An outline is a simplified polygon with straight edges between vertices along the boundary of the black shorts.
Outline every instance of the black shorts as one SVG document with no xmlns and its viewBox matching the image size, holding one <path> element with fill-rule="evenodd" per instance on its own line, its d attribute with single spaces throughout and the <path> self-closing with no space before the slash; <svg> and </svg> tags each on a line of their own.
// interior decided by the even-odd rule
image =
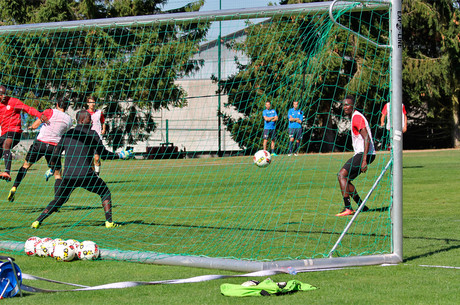
<svg viewBox="0 0 460 305">
<path fill-rule="evenodd" d="M 289 128 L 288 133 L 289 131 L 289 138 L 292 139 L 292 138 L 296 140 L 301 140 L 302 138 L 302 128 Z"/>
<path fill-rule="evenodd" d="M 347 170 L 348 174 L 348 179 L 351 180 L 355 179 L 361 172 L 361 164 L 363 156 L 363 153 L 358 153 L 351 158 L 346 162 L 342 168 L 343 169 Z M 375 159 L 375 155 L 369 155 L 368 153 L 367 158 L 367 163 L 368 165 L 372 163 Z"/>
<path fill-rule="evenodd" d="M 69 198 L 72 193 L 75 189 L 80 187 L 93 193 L 98 194 L 102 201 L 111 200 L 111 193 L 107 185 L 101 178 L 94 174 L 91 175 L 84 177 L 64 177 L 55 194 L 55 200 L 58 207 L 62 206 Z"/>
<path fill-rule="evenodd" d="M 269 138 L 273 140 L 277 139 L 276 138 L 276 129 L 264 129 L 263 138 L 264 140 L 268 140 Z"/>
<path fill-rule="evenodd" d="M 20 141 L 21 137 L 22 134 L 19 132 L 13 132 L 11 131 L 6 133 L 0 137 L 0 149 L 3 149 L 3 144 L 6 139 L 12 139 L 13 141 L 12 145 L 10 149 L 14 148 Z"/>
<path fill-rule="evenodd" d="M 43 156 L 44 156 L 47 162 L 49 168 L 51 166 L 50 162 L 54 149 L 56 146 L 42 142 L 38 140 L 35 140 L 33 144 L 30 147 L 25 159 L 27 163 L 33 164 L 40 160 Z M 55 170 L 60 170 L 62 166 L 61 163 L 61 158 L 59 157 L 55 166 Z"/>
</svg>

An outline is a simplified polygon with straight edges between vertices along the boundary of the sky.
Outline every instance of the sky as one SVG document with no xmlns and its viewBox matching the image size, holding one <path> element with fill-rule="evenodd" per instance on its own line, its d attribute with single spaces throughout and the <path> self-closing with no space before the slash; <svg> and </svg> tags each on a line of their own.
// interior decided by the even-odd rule
<svg viewBox="0 0 460 305">
<path fill-rule="evenodd" d="M 246 8 L 259 7 L 263 7 L 267 6 L 270 2 L 273 3 L 278 3 L 278 0 L 271 0 L 273 1 L 265 0 L 209 0 L 205 0 L 205 4 L 199 11 L 208 11 L 219 10 L 219 1 L 221 4 L 221 9 L 233 9 Z M 169 9 L 178 8 L 183 6 L 194 1 L 192 0 L 169 0 L 167 6 L 166 4 L 165 9 Z"/>
<path fill-rule="evenodd" d="M 201 12 L 206 11 L 212 11 L 219 10 L 220 5 L 222 10 L 231 9 L 239 9 L 259 7 L 266 7 L 269 3 L 273 3 L 278 4 L 280 0 L 211 0 L 205 0 L 205 4 L 200 10 Z M 238 20 L 240 21 L 223 22 L 221 29 L 221 35 L 224 36 L 242 29 L 245 27 L 245 20 Z M 164 6 L 163 10 L 168 10 L 182 7 L 194 0 L 169 0 L 167 4 Z M 213 23 L 211 27 L 208 32 L 207 39 L 208 41 L 213 40 L 218 38 L 219 32 L 219 27 L 217 23 Z M 252 20 L 255 22 L 259 22 L 262 20 Z"/>
</svg>

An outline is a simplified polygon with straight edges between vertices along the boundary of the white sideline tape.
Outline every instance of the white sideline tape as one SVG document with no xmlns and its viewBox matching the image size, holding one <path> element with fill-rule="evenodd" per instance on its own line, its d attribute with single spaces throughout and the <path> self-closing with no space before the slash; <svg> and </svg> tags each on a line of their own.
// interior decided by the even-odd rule
<svg viewBox="0 0 460 305">
<path fill-rule="evenodd" d="M 447 266 L 433 265 L 420 265 L 418 266 L 425 267 L 438 268 L 453 269 L 459 269 L 460 271 L 460 267 L 451 266 Z"/>
<path fill-rule="evenodd" d="M 154 281 L 135 281 L 119 282 L 94 286 L 87 286 L 63 282 L 47 279 L 23 273 L 22 275 L 23 279 L 32 280 L 39 280 L 72 286 L 81 287 L 76 289 L 52 290 L 38 288 L 22 284 L 21 289 L 26 292 L 43 293 L 77 291 L 88 291 L 110 289 L 119 289 L 145 285 L 174 284 L 193 283 L 227 278 L 248 277 L 263 277 L 278 274 L 294 274 L 301 272 L 323 271 L 330 270 L 337 270 L 342 268 L 307 269 L 306 269 L 283 268 L 282 269 L 258 271 L 240 275 L 207 275 L 199 276 L 183 279 L 178 279 Z"/>
</svg>

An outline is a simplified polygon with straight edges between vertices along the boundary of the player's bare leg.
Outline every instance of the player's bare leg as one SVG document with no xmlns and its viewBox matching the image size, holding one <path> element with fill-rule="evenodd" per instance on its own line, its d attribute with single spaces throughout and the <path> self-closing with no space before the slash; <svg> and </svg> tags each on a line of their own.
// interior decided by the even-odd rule
<svg viewBox="0 0 460 305">
<path fill-rule="evenodd" d="M 0 173 L 0 179 L 6 180 L 7 181 L 11 181 L 10 171 L 11 169 L 12 160 L 11 147 L 13 144 L 13 139 L 11 138 L 7 138 L 3 143 L 3 156 L 5 164 L 5 171 Z"/>
<path fill-rule="evenodd" d="M 112 207 L 111 200 L 109 199 L 107 199 L 102 202 L 102 203 L 105 214 L 106 220 L 105 224 L 106 228 L 113 228 L 121 226 L 120 224 L 117 224 L 113 222 L 112 217 Z"/>
<path fill-rule="evenodd" d="M 26 176 L 27 172 L 32 165 L 32 164 L 26 161 L 25 161 L 23 165 L 18 171 L 18 173 L 13 184 L 13 186 L 10 190 L 8 197 L 8 201 L 13 202 L 15 198 L 15 194 L 17 191 L 17 189 L 19 186 L 24 177 Z"/>
<path fill-rule="evenodd" d="M 100 156 L 97 154 L 95 154 L 94 157 L 94 170 L 97 175 L 101 174 L 100 173 L 100 169 L 101 165 Z"/>
</svg>

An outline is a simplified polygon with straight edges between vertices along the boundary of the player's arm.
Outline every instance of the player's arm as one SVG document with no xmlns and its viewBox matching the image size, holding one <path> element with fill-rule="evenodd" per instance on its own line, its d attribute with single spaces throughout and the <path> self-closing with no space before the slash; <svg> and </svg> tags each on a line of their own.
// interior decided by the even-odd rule
<svg viewBox="0 0 460 305">
<path fill-rule="evenodd" d="M 404 134 L 407 130 L 407 116 L 405 113 L 404 116 L 402 124 L 404 125 L 402 127 L 402 131 Z"/>
<path fill-rule="evenodd" d="M 104 160 L 111 159 L 126 159 L 131 157 L 132 156 L 132 152 L 131 150 L 127 151 L 123 151 L 119 153 L 114 153 L 106 149 L 102 141 L 95 131 L 92 131 L 91 135 L 92 137 L 92 146 L 95 147 L 96 152 L 100 155 L 100 158 Z"/>
<path fill-rule="evenodd" d="M 102 135 L 106 133 L 106 127 L 104 114 L 101 111 L 101 122 L 102 128 L 101 133 Z"/>
<path fill-rule="evenodd" d="M 385 125 L 385 121 L 386 113 L 384 115 L 383 111 L 380 119 L 380 126 L 384 126 Z"/>
<path fill-rule="evenodd" d="M 33 107 L 27 105 L 19 101 L 14 106 L 15 110 L 19 111 L 23 111 L 29 114 L 38 118 L 40 118 L 42 115 L 43 114 Z"/>
<path fill-rule="evenodd" d="M 303 121 L 303 113 L 299 116 L 301 117 L 297 119 L 297 121 L 300 125 Z"/>
<path fill-rule="evenodd" d="M 34 130 L 38 128 L 42 123 L 42 120 L 41 119 L 37 119 L 29 128 L 29 129 Z"/>
<path fill-rule="evenodd" d="M 290 122 L 297 120 L 294 118 L 293 117 L 292 113 L 290 110 L 288 113 L 288 118 Z"/>
<path fill-rule="evenodd" d="M 43 123 L 49 123 L 49 119 L 51 118 L 53 113 L 51 109 L 47 109 L 41 114 L 40 118 L 35 121 L 29 128 L 30 129 L 36 129 Z"/>
<path fill-rule="evenodd" d="M 370 143 L 371 140 L 366 128 L 364 127 L 359 131 L 364 140 L 364 144 L 363 159 L 361 165 L 361 170 L 363 173 L 367 171 L 367 155 L 369 151 Z"/>
<path fill-rule="evenodd" d="M 385 124 L 385 118 L 387 114 L 387 103 L 382 110 L 380 121 L 380 126 L 382 126 L 382 128 Z"/>
</svg>

